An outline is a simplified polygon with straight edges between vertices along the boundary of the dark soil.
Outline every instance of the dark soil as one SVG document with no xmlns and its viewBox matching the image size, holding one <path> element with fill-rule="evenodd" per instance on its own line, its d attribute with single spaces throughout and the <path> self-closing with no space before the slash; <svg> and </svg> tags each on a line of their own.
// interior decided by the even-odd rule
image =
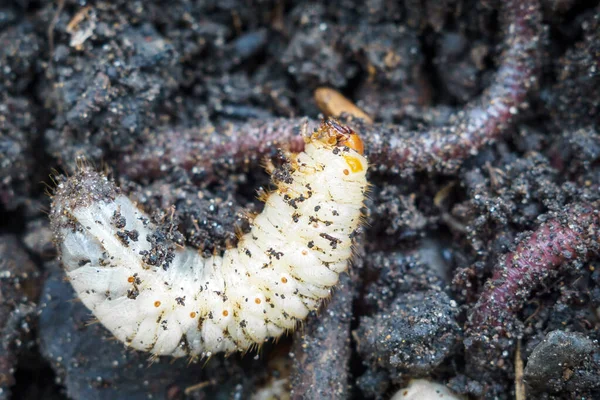
<svg viewBox="0 0 600 400">
<path fill-rule="evenodd" d="M 524 381 L 530 399 L 600 399 L 600 258 L 598 254 L 600 194 L 600 7 L 597 0 L 526 0 L 530 8 L 518 9 L 516 0 L 295 1 L 17 0 L 0 2 L 0 399 L 240 399 L 272 389 L 271 398 L 309 398 L 386 399 L 411 378 L 428 377 L 472 398 L 507 399 L 515 397 L 515 356 L 525 360 Z M 99 324 L 90 324 L 91 313 L 77 301 L 57 262 L 47 215 L 55 175 L 72 174 L 83 160 L 108 174 L 170 234 L 160 240 L 191 246 L 211 255 L 237 243 L 236 233 L 248 230 L 249 215 L 262 209 L 256 190 L 270 188 L 265 159 L 277 166 L 283 160 L 279 147 L 295 149 L 302 116 L 315 121 L 321 116 L 312 93 L 323 85 L 339 90 L 374 119 L 375 125 L 342 119 L 363 135 L 372 167 L 367 222 L 358 236 L 356 261 L 329 303 L 298 332 L 247 354 L 192 362 L 163 358 L 150 363 L 147 354 L 125 349 Z"/>
</svg>

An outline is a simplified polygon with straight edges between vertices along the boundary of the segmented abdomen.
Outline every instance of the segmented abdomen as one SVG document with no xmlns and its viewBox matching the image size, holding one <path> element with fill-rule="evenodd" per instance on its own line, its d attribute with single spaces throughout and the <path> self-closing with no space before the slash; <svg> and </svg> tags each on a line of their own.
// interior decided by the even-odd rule
<svg viewBox="0 0 600 400">
<path fill-rule="evenodd" d="M 268 195 L 263 212 L 254 219 L 250 233 L 241 237 L 237 247 L 206 259 L 192 249 L 181 249 L 167 255 L 162 266 L 150 265 L 150 256 L 166 256 L 157 252 L 164 251 L 148 242 L 155 229 L 146 215 L 103 176 L 89 169 L 84 169 L 58 186 L 54 197 L 51 218 L 65 268 L 75 290 L 83 302 L 116 337 L 132 347 L 159 355 L 188 356 L 245 350 L 292 329 L 326 298 L 338 280 L 338 274 L 346 270 L 352 254 L 352 237 L 359 224 L 367 183 L 366 179 L 367 161 L 355 149 L 356 134 L 330 121 L 310 137 L 303 152 L 292 156 L 291 162 L 275 174 L 276 189 Z"/>
</svg>

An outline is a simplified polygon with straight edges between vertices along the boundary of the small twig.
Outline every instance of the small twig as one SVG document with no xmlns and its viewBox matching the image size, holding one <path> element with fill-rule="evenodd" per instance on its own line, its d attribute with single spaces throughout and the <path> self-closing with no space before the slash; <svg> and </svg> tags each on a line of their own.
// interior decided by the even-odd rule
<svg viewBox="0 0 600 400">
<path fill-rule="evenodd" d="M 58 22 L 61 13 L 65 5 L 65 0 L 57 0 L 57 9 L 50 24 L 49 24 L 47 32 L 49 48 L 49 65 L 53 65 L 52 59 L 54 54 L 54 30 Z"/>
<path fill-rule="evenodd" d="M 214 382 L 209 380 L 210 381 L 205 381 L 186 387 L 184 390 L 185 395 L 188 396 L 192 393 L 196 391 L 200 390 L 211 385 L 212 385 L 216 384 Z"/>
<path fill-rule="evenodd" d="M 526 390 L 523 379 L 524 373 L 524 366 L 523 361 L 521 355 L 521 341 L 519 338 L 517 345 L 515 356 L 515 400 L 526 400 Z"/>
</svg>

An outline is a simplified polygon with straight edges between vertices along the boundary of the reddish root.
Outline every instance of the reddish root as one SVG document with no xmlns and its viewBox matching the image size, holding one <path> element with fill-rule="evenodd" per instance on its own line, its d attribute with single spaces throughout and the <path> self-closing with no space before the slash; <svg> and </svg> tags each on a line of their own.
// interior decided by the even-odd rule
<svg viewBox="0 0 600 400">
<path fill-rule="evenodd" d="M 234 171 L 244 172 L 258 165 L 265 156 L 276 155 L 279 147 L 294 152 L 298 152 L 304 150 L 304 142 L 301 133 L 304 129 L 315 129 L 319 123 L 302 119 L 276 119 L 264 122 L 254 121 L 239 125 L 230 124 L 218 131 L 212 126 L 203 128 L 177 131 L 167 131 L 162 134 L 154 135 L 134 153 L 125 154 L 119 165 L 119 171 L 131 179 L 157 179 L 174 167 L 182 168 L 193 173 L 204 186 Z"/>
<path fill-rule="evenodd" d="M 361 131 L 365 138 L 371 164 L 406 174 L 405 170 L 423 170 L 453 173 L 460 167 L 462 160 L 476 153 L 480 148 L 501 136 L 508 130 L 526 99 L 530 89 L 536 82 L 539 65 L 538 53 L 541 29 L 541 17 L 539 3 L 535 0 L 509 0 L 504 3 L 504 20 L 506 36 L 505 42 L 506 48 L 501 58 L 501 62 L 492 85 L 478 99 L 467 105 L 465 110 L 454 116 L 455 122 L 447 126 L 420 131 L 407 132 L 397 127 L 365 126 Z"/>
<path fill-rule="evenodd" d="M 353 125 L 364 140 L 366 153 L 373 165 L 381 171 L 408 174 L 415 170 L 438 171 L 451 174 L 457 170 L 464 159 L 474 154 L 483 146 L 503 135 L 512 124 L 537 78 L 539 38 L 541 28 L 539 4 L 537 0 L 510 0 L 505 2 L 503 16 L 506 28 L 505 50 L 494 81 L 481 97 L 468 105 L 453 118 L 455 122 L 448 126 L 419 131 L 407 132 L 397 126 L 364 124 L 354 120 Z M 233 170 L 246 170 L 254 166 L 266 156 L 275 154 L 278 147 L 296 152 L 302 150 L 304 144 L 299 133 L 306 125 L 307 119 L 276 119 L 263 122 L 254 121 L 238 125 L 230 125 L 221 132 L 203 130 L 176 132 L 167 132 L 163 135 L 155 135 L 135 153 L 125 155 L 119 169 L 131 178 L 156 178 L 174 166 L 190 170 L 202 178 L 202 183 L 209 183 L 223 173 Z M 310 131 L 319 125 L 317 121 L 307 121 Z"/>
<path fill-rule="evenodd" d="M 492 277 L 487 283 L 477 303 L 470 312 L 468 324 L 466 346 L 478 349 L 490 347 L 500 349 L 504 346 L 498 339 L 509 338 L 515 333 L 516 314 L 530 296 L 533 290 L 558 275 L 561 266 L 569 262 L 584 262 L 590 255 L 600 253 L 600 202 L 591 204 L 581 203 L 569 205 L 566 211 L 542 224 L 533 234 L 519 243 L 514 251 L 503 257 L 497 266 Z M 490 353 L 490 358 L 495 356 Z"/>
</svg>

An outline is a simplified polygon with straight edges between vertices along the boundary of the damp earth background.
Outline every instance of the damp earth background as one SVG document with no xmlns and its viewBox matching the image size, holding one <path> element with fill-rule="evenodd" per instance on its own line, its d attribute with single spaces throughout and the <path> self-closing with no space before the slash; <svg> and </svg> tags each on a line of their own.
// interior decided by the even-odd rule
<svg viewBox="0 0 600 400">
<path fill-rule="evenodd" d="M 328 3 L 281 1 L 173 1 L 53 1 L 16 0 L 0 4 L 0 399 L 126 399 L 287 398 L 387 399 L 411 378 L 427 377 L 471 398 L 514 398 L 522 379 L 529 399 L 599 398 L 600 394 L 600 259 L 598 255 L 600 180 L 600 9 L 597 1 L 556 0 L 498 1 L 333 1 Z M 298 150 L 298 135 L 304 123 L 313 128 L 323 113 L 313 95 L 319 87 L 334 88 L 345 95 L 375 122 L 341 116 L 340 121 L 361 133 L 371 168 L 367 222 L 357 238 L 356 255 L 350 275 L 344 275 L 329 303 L 294 334 L 249 353 L 198 361 L 162 358 L 149 365 L 147 354 L 123 349 L 77 300 L 57 260 L 47 214 L 55 175 L 73 174 L 82 158 L 110 177 L 160 225 L 154 239 L 169 246 L 189 245 L 208 255 L 235 245 L 239 233 L 248 231 L 252 216 L 263 208 L 256 191 L 271 189 L 265 168 L 283 164 L 283 149 Z"/>
</svg>

